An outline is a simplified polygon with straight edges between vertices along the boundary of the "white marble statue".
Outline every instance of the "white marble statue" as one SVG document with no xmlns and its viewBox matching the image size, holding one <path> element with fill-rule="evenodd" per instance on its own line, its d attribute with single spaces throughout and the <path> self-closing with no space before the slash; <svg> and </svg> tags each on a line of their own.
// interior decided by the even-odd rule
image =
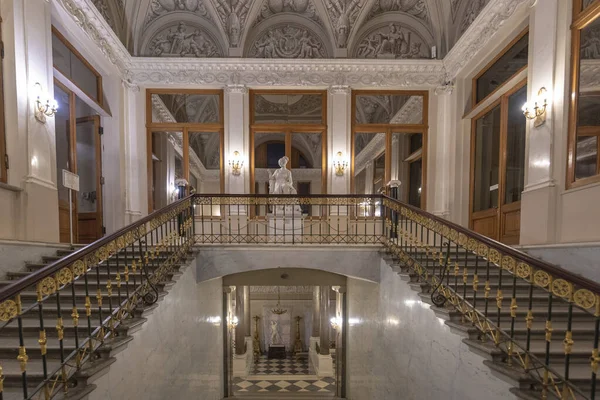
<svg viewBox="0 0 600 400">
<path fill-rule="evenodd" d="M 269 193 L 276 195 L 286 194 L 287 195 L 297 195 L 297 192 L 293 185 L 292 172 L 285 167 L 289 161 L 289 159 L 286 155 L 278 160 L 279 167 L 281 168 L 276 170 L 271 174 L 270 172 L 269 183 Z M 280 206 L 276 206 L 276 215 L 284 212 L 297 214 L 301 213 L 301 208 L 299 207 L 297 199 L 290 199 L 290 205 Z"/>
<path fill-rule="evenodd" d="M 271 331 L 271 345 L 278 345 L 282 344 L 282 340 L 281 335 L 279 331 L 279 325 L 278 321 L 274 320 L 271 320 L 271 327 L 270 325 Z"/>
</svg>

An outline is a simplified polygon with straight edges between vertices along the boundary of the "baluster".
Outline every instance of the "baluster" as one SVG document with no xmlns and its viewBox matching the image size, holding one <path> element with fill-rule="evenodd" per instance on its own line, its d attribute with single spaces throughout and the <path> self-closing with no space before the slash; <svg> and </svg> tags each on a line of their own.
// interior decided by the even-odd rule
<svg viewBox="0 0 600 400">
<path fill-rule="evenodd" d="M 572 349 L 574 342 L 572 336 L 572 323 L 573 301 L 572 294 L 568 304 L 568 311 L 567 330 L 565 334 L 565 339 L 563 340 L 565 356 L 564 375 L 565 381 L 563 389 L 563 398 L 568 398 L 569 388 L 567 384 L 569 380 L 570 368 L 570 360 Z"/>
<path fill-rule="evenodd" d="M 473 294 L 473 309 L 476 309 L 477 305 L 477 296 L 479 280 L 478 277 L 479 255 L 476 254 L 475 261 L 474 271 L 472 280 Z"/>
<path fill-rule="evenodd" d="M 24 342 L 23 328 L 22 319 L 22 306 L 20 294 L 16 296 L 15 301 L 17 309 L 17 317 L 19 337 L 19 354 L 17 358 L 19 362 L 22 375 L 22 382 L 23 392 L 24 398 L 28 398 L 27 375 L 26 369 L 28 360 L 28 357 L 26 353 L 26 348 Z"/>
<path fill-rule="evenodd" d="M 528 298 L 528 310 L 527 314 L 525 318 L 526 326 L 526 351 L 524 363 L 524 368 L 527 372 L 529 370 L 530 362 L 530 355 L 529 357 L 531 338 L 531 331 L 534 319 L 532 310 L 533 302 L 533 291 L 534 287 L 533 282 L 533 274 L 532 272 L 529 279 Z"/>
<path fill-rule="evenodd" d="M 595 398 L 596 387 L 596 383 L 598 368 L 600 361 L 600 354 L 598 348 L 599 341 L 600 337 L 600 299 L 598 295 L 594 296 L 596 297 L 595 317 L 594 340 L 592 354 L 591 358 L 590 358 L 592 373 L 591 399 L 594 400 Z M 1 368 L 0 371 L 1 374 Z"/>
<path fill-rule="evenodd" d="M 502 290 L 502 286 L 503 270 L 502 266 L 498 266 L 499 270 L 498 287 L 496 297 L 497 313 L 496 324 L 499 331 L 501 327 L 501 316 L 503 296 Z M 498 345 L 500 335 L 499 332 L 495 332 L 495 344 Z"/>
<path fill-rule="evenodd" d="M 96 297 L 97 301 L 99 317 L 98 315 L 99 327 L 98 340 L 103 343 L 104 339 L 103 313 L 102 312 L 103 299 L 100 280 L 100 263 L 96 267 L 96 273 L 97 293 Z"/>
<path fill-rule="evenodd" d="M 86 266 L 86 270 L 84 272 L 85 301 L 85 305 L 87 325 L 87 334 L 89 350 L 90 356 L 93 351 L 92 330 L 91 305 L 91 300 L 89 290 L 88 270 Z"/>
<path fill-rule="evenodd" d="M 106 261 L 107 283 L 106 285 L 108 302 L 109 306 L 109 315 L 108 328 L 110 332 L 110 336 L 114 338 L 115 335 L 114 330 L 113 314 L 112 297 L 112 285 L 111 276 L 110 261 L 110 257 Z"/>
<path fill-rule="evenodd" d="M 55 284 L 57 289 L 56 292 L 57 318 L 56 327 L 59 344 L 61 367 L 61 379 L 64 393 L 66 393 L 68 389 L 67 383 L 67 379 L 65 366 L 64 347 L 64 325 L 62 315 L 60 296 L 60 284 L 58 280 L 55 280 Z"/>
<path fill-rule="evenodd" d="M 514 337 L 515 321 L 516 321 L 518 305 L 517 306 L 516 292 L 517 284 L 517 280 L 516 269 L 513 273 L 513 285 L 511 302 L 510 309 L 511 324 L 510 327 L 510 336 L 511 340 L 508 344 L 507 353 L 508 353 L 507 362 L 508 360 L 508 365 L 512 365 L 512 359 L 514 347 L 513 343 Z"/>
<path fill-rule="evenodd" d="M 41 283 L 38 283 L 36 291 L 37 293 L 38 310 L 39 316 L 39 337 L 38 342 L 40 346 L 40 351 L 42 358 L 43 376 L 45 382 L 48 378 L 47 363 L 47 337 L 44 325 L 43 310 L 43 295 L 42 290 Z M 50 398 L 49 397 L 48 386 L 44 383 L 44 394 L 46 399 Z"/>
<path fill-rule="evenodd" d="M 552 327 L 552 315 L 553 297 L 550 286 L 549 288 L 548 299 L 548 307 L 546 324 L 545 329 L 545 366 L 548 366 L 550 363 L 550 348 L 552 337 L 553 328 Z M 548 392 L 548 387 L 550 382 L 550 378 L 548 369 L 544 367 L 544 371 L 542 387 L 542 398 L 546 400 Z"/>
</svg>

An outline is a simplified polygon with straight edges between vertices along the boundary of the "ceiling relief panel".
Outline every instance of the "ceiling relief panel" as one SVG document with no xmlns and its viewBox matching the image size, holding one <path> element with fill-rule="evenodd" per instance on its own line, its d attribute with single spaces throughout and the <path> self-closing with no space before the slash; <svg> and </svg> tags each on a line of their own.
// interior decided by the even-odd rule
<svg viewBox="0 0 600 400">
<path fill-rule="evenodd" d="M 125 10 L 123 0 L 92 0 L 92 2 L 101 15 L 113 31 L 120 39 L 126 45 L 128 39 L 126 34 L 127 30 L 127 22 L 125 16 Z"/>
<path fill-rule="evenodd" d="M 306 58 L 313 59 L 328 58 L 332 56 L 328 53 L 325 44 L 319 36 L 306 27 L 287 24 L 279 24 L 271 27 L 258 35 L 254 41 L 248 48 L 246 52 L 248 57 L 259 58 Z"/>
<path fill-rule="evenodd" d="M 246 21 L 252 0 L 211 0 L 224 30 L 228 38 L 229 46 L 235 48 L 240 47 L 240 39 L 243 31 L 246 25 Z"/>
<path fill-rule="evenodd" d="M 204 0 L 152 0 L 149 6 L 144 25 L 144 29 L 158 17 L 174 11 L 185 12 L 190 12 L 210 20 L 211 19 L 210 14 L 204 3 Z"/>
<path fill-rule="evenodd" d="M 359 39 L 352 56 L 359 58 L 403 59 L 415 59 L 430 58 L 429 44 L 417 33 L 407 27 L 394 23 L 390 23 L 375 28 Z"/>
<path fill-rule="evenodd" d="M 213 37 L 206 31 L 200 27 L 190 25 L 180 21 L 178 24 L 162 28 L 151 39 L 142 50 L 142 56 L 157 57 L 223 57 L 224 53 Z"/>
<path fill-rule="evenodd" d="M 428 22 L 428 11 L 424 0 L 375 0 L 375 1 L 367 17 L 366 21 L 369 21 L 379 15 L 389 12 L 402 12 L 413 16 L 424 21 Z"/>
<path fill-rule="evenodd" d="M 299 16 L 309 19 L 322 26 L 324 26 L 323 22 L 319 17 L 314 2 L 311 0 L 265 0 L 262 5 L 258 15 L 255 20 L 253 26 L 257 25 L 261 22 L 273 16 L 286 13 L 292 18 Z"/>
<path fill-rule="evenodd" d="M 324 0 L 330 22 L 333 28 L 337 47 L 340 48 L 346 48 L 348 44 L 348 40 L 350 31 L 355 24 L 363 5 L 359 0 Z"/>
</svg>

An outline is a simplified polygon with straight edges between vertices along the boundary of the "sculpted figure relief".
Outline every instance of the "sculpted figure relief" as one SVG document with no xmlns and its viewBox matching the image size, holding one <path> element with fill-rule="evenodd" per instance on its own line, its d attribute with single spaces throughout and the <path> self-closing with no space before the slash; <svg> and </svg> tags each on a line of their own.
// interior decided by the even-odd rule
<svg viewBox="0 0 600 400">
<path fill-rule="evenodd" d="M 323 44 L 305 29 L 291 26 L 284 26 L 286 27 L 272 29 L 266 32 L 262 37 L 258 38 L 249 52 L 249 57 L 266 58 L 326 58 L 326 53 Z"/>
<path fill-rule="evenodd" d="M 165 33 L 160 33 L 153 38 L 148 49 L 151 56 L 178 56 L 183 57 L 187 56 L 200 57 L 218 57 L 220 54 L 213 41 L 196 28 L 192 33 L 188 33 L 185 23 L 180 22 L 176 29 L 171 28 Z"/>
<path fill-rule="evenodd" d="M 330 18 L 334 26 L 337 45 L 340 49 L 346 47 L 350 29 L 354 23 L 360 11 L 361 5 L 360 0 L 329 0 L 326 5 Z"/>
<path fill-rule="evenodd" d="M 392 11 L 398 11 L 407 13 L 425 21 L 428 20 L 428 11 L 424 0 L 377 0 L 371 9 L 366 19 L 368 21 L 381 14 Z"/>
<path fill-rule="evenodd" d="M 153 0 L 150 4 L 146 18 L 145 25 L 147 25 L 161 15 L 175 11 L 186 11 L 195 13 L 204 17 L 205 18 L 210 19 L 210 15 L 207 10 L 202 0 Z"/>
<path fill-rule="evenodd" d="M 228 35 L 230 47 L 238 47 L 242 28 L 243 28 L 250 5 L 250 0 L 216 0 L 216 9 Z"/>
<path fill-rule="evenodd" d="M 283 156 L 278 162 L 280 169 L 275 170 L 272 174 L 270 172 L 269 183 L 269 193 L 277 195 L 297 195 L 297 192 L 293 185 L 292 172 L 285 167 L 289 161 L 288 156 Z M 301 213 L 301 208 L 296 203 L 295 205 L 275 206 L 275 214 L 283 213 L 284 212 L 288 214 L 293 213 L 297 214 Z"/>
<path fill-rule="evenodd" d="M 312 20 L 323 27 L 323 23 L 317 14 L 313 1 L 305 0 L 264 0 L 259 14 L 253 23 L 254 27 L 264 20 L 274 15 L 282 13 L 295 13 Z"/>
<path fill-rule="evenodd" d="M 402 29 L 396 24 L 390 24 L 387 29 L 387 32 L 383 29 L 369 35 L 361 42 L 356 53 L 357 58 L 396 58 L 400 59 L 421 58 L 426 58 L 427 54 L 422 54 L 422 43 L 419 41 L 413 41 L 412 32 Z"/>
</svg>

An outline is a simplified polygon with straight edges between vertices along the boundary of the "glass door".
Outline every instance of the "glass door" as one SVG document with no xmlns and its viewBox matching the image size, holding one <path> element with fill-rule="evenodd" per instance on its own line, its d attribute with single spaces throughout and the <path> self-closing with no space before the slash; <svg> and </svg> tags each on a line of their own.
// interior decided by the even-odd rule
<svg viewBox="0 0 600 400">
<path fill-rule="evenodd" d="M 524 81 L 473 120 L 472 125 L 471 174 L 471 216 L 470 221 L 471 229 L 493 239 L 509 244 L 518 244 L 520 236 L 520 222 L 521 194 L 524 188 L 525 140 L 526 120 L 522 114 L 521 107 L 526 102 L 527 90 Z"/>
</svg>

